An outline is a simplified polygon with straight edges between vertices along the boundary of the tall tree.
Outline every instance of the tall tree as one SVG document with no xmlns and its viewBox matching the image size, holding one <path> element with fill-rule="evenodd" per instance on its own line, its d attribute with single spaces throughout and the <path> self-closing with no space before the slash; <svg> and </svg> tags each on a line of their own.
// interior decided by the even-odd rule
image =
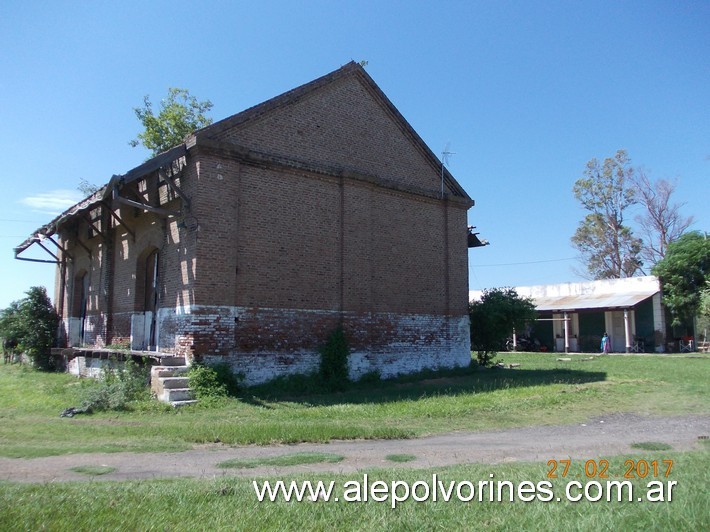
<svg viewBox="0 0 710 532">
<path fill-rule="evenodd" d="M 696 231 L 683 234 L 675 241 L 669 244 L 665 257 L 653 267 L 652 273 L 660 278 L 663 294 L 663 301 L 670 311 L 673 319 L 673 324 L 677 325 L 686 320 L 692 319 L 700 309 L 703 291 L 707 288 L 710 277 L 710 241 L 706 235 Z"/>
<path fill-rule="evenodd" d="M 639 226 L 643 243 L 641 251 L 641 257 L 645 264 L 653 265 L 663 259 L 669 244 L 680 236 L 693 222 L 693 216 L 686 217 L 681 214 L 680 210 L 684 203 L 672 203 L 671 198 L 677 186 L 677 181 L 670 181 L 663 179 L 652 182 L 643 170 L 635 173 L 633 180 L 635 197 L 644 211 L 635 218 Z"/>
<path fill-rule="evenodd" d="M 575 197 L 589 213 L 580 223 L 572 239 L 572 244 L 580 251 L 581 259 L 593 279 L 604 279 L 630 277 L 639 272 L 642 264 L 640 259 L 641 241 L 633 235 L 632 229 L 623 223 L 629 208 L 637 202 L 631 183 L 634 172 L 627 154 L 624 150 L 619 150 L 613 157 L 605 159 L 601 165 L 597 159 L 593 159 L 588 162 L 583 177 L 576 181 L 573 188 Z"/>
<path fill-rule="evenodd" d="M 149 96 L 145 95 L 143 107 L 134 108 L 134 112 L 144 127 L 144 131 L 138 134 L 137 138 L 128 143 L 134 147 L 142 145 L 150 150 L 154 156 L 182 143 L 186 137 L 195 131 L 211 124 L 213 120 L 205 115 L 211 110 L 213 104 L 208 100 L 200 102 L 185 89 L 175 88 L 169 88 L 167 97 L 161 101 L 159 114 L 155 115 Z"/>
</svg>

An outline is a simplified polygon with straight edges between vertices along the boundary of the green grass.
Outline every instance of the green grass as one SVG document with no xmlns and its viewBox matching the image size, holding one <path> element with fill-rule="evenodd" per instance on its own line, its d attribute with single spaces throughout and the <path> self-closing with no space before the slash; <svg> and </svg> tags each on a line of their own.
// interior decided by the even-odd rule
<svg viewBox="0 0 710 532">
<path fill-rule="evenodd" d="M 405 438 L 458 430 L 482 430 L 522 426 L 573 423 L 613 412 L 636 412 L 642 414 L 709 413 L 710 356 L 694 358 L 663 356 L 606 356 L 568 355 L 572 362 L 557 362 L 558 354 L 506 353 L 497 358 L 506 363 L 521 363 L 520 369 L 432 372 L 379 383 L 371 378 L 340 393 L 326 394 L 308 387 L 312 384 L 306 377 L 248 389 L 239 397 L 175 410 L 165 405 L 147 401 L 132 404 L 129 411 L 99 413 L 59 419 L 59 413 L 67 407 L 77 406 L 80 389 L 87 384 L 69 375 L 40 373 L 17 366 L 0 365 L 0 457 L 33 457 L 80 452 L 155 451 L 181 451 L 203 443 L 250 444 L 325 442 L 335 439 Z"/>
<path fill-rule="evenodd" d="M 392 454 L 385 456 L 386 460 L 398 463 L 404 463 L 416 460 L 416 456 L 411 454 Z"/>
<path fill-rule="evenodd" d="M 227 469 L 238 469 L 255 468 L 261 466 L 290 466 L 321 463 L 337 463 L 343 460 L 343 456 L 331 453 L 305 452 L 301 452 L 272 457 L 265 457 L 250 459 L 232 459 L 217 464 L 217 467 Z"/>
<path fill-rule="evenodd" d="M 640 442 L 631 444 L 631 448 L 652 451 L 660 451 L 671 450 L 672 446 L 668 444 L 660 442 Z"/>
<path fill-rule="evenodd" d="M 707 502 L 707 487 L 710 481 L 710 452 L 706 450 L 686 453 L 649 453 L 645 459 L 673 459 L 674 465 L 668 480 L 677 482 L 671 502 L 584 502 L 567 502 L 564 497 L 564 482 L 583 471 L 583 462 L 573 462 L 568 479 L 553 480 L 554 495 L 562 495 L 562 501 L 503 502 L 473 501 L 401 502 L 392 510 L 390 502 L 342 502 L 347 481 L 363 482 L 363 474 L 300 474 L 279 477 L 284 480 L 335 481 L 334 494 L 341 497 L 341 502 L 258 502 L 251 479 L 227 476 L 208 480 L 177 479 L 134 482 L 103 481 L 37 484 L 0 483 L 0 496 L 4 506 L 0 516 L 0 529 L 5 530 L 261 530 L 532 530 L 552 530 L 561 528 L 574 530 L 710 530 L 710 513 Z M 525 480 L 535 483 L 547 480 L 546 464 L 510 463 L 497 465 L 471 464 L 433 470 L 384 469 L 368 471 L 369 482 L 401 480 L 412 484 L 417 481 L 431 482 L 433 473 L 445 483 L 494 479 L 519 483 Z M 610 480 L 620 480 L 625 469 L 623 456 L 609 458 Z M 643 493 L 647 479 L 634 481 L 635 494 Z"/>
<path fill-rule="evenodd" d="M 114 472 L 116 468 L 108 466 L 96 466 L 89 465 L 85 466 L 77 466 L 70 469 L 71 471 L 92 476 L 98 476 Z"/>
<path fill-rule="evenodd" d="M 383 382 L 370 379 L 340 394 L 324 394 L 308 389 L 308 379 L 249 389 L 241 397 L 178 410 L 147 402 L 133 403 L 131 410 L 60 419 L 59 412 L 76 404 L 83 383 L 68 375 L 39 373 L 16 366 L 0 366 L 0 455 L 27 457 L 90 451 L 179 451 L 206 442 L 251 443 L 322 441 L 338 438 L 410 437 L 455 430 L 483 430 L 516 426 L 570 423 L 614 412 L 665 414 L 709 413 L 708 392 L 710 357 L 594 357 L 570 355 L 571 362 L 556 362 L 557 354 L 514 353 L 498 357 L 506 363 L 521 363 L 520 369 L 432 373 Z M 81 482 L 34 484 L 0 482 L 0 530 L 85 530 L 300 529 L 314 530 L 449 529 L 533 530 L 563 528 L 575 530 L 709 530 L 710 518 L 706 495 L 710 480 L 710 440 L 699 440 L 699 451 L 681 453 L 653 447 L 654 442 L 638 442 L 642 452 L 631 457 L 610 457 L 608 471 L 612 480 L 622 480 L 625 458 L 675 461 L 668 480 L 678 482 L 671 502 L 477 502 L 403 502 L 393 510 L 388 503 L 284 502 L 257 502 L 251 479 L 227 476 L 208 480 L 185 479 L 120 482 L 102 480 L 96 469 L 84 471 L 92 480 Z M 429 481 L 434 473 L 445 481 L 503 480 L 540 482 L 547 479 L 546 456 L 539 463 L 473 464 L 430 470 L 386 469 L 367 471 L 371 481 Z M 363 474 L 297 474 L 279 477 L 284 480 L 335 481 L 337 495 L 343 496 L 345 482 L 363 479 Z M 574 461 L 569 474 L 584 482 L 584 463 Z M 554 480 L 555 493 L 560 495 L 565 478 Z M 275 457 L 304 463 L 301 455 Z M 633 481 L 641 490 L 649 478 Z"/>
</svg>

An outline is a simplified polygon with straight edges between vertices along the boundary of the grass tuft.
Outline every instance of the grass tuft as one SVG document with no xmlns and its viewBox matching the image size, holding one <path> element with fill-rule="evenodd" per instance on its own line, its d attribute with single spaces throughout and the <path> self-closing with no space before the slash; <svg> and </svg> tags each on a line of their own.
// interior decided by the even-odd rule
<svg viewBox="0 0 710 532">
<path fill-rule="evenodd" d="M 412 461 L 416 460 L 417 456 L 410 454 L 390 454 L 385 457 L 386 460 L 399 463 L 403 463 Z"/>
<path fill-rule="evenodd" d="M 331 453 L 304 452 L 302 453 L 296 453 L 273 457 L 268 457 L 249 459 L 233 459 L 218 463 L 216 467 L 227 469 L 227 468 L 240 469 L 255 468 L 261 466 L 290 466 L 320 463 L 337 463 L 343 460 L 343 456 Z"/>
<path fill-rule="evenodd" d="M 98 476 L 114 472 L 116 468 L 109 466 L 85 465 L 83 466 L 78 466 L 70 468 L 71 471 L 92 476 Z"/>
<path fill-rule="evenodd" d="M 631 448 L 638 449 L 649 451 L 660 451 L 671 450 L 672 446 L 668 444 L 660 442 L 655 442 L 652 441 L 648 442 L 639 442 L 631 444 Z"/>
</svg>

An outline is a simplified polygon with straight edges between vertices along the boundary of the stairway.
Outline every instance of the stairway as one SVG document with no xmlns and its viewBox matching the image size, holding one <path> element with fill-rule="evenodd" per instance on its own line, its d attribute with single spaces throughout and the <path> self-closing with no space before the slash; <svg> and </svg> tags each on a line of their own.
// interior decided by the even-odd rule
<svg viewBox="0 0 710 532">
<path fill-rule="evenodd" d="M 160 365 L 152 366 L 151 371 L 151 389 L 159 400 L 170 404 L 175 407 L 178 407 L 191 404 L 194 404 L 198 401 L 194 398 L 194 392 L 189 387 L 189 379 L 185 375 L 190 367 L 185 364 L 185 357 L 171 356 L 161 356 Z"/>
</svg>

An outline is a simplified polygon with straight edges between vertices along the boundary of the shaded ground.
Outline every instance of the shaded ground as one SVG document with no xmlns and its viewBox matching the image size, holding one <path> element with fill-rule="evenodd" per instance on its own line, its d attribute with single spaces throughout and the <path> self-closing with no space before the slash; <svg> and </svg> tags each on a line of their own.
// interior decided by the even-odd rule
<svg viewBox="0 0 710 532">
<path fill-rule="evenodd" d="M 485 432 L 459 432 L 407 440 L 336 441 L 326 444 L 311 444 L 256 446 L 230 446 L 215 444 L 196 447 L 189 451 L 173 453 L 87 453 L 28 459 L 0 458 L 0 479 L 23 482 L 51 482 L 94 479 L 113 480 L 148 479 L 176 477 L 259 476 L 292 474 L 304 472 L 350 472 L 381 467 L 422 468 L 471 463 L 496 463 L 514 461 L 546 462 L 551 459 L 571 458 L 582 459 L 633 453 L 650 453 L 631 448 L 632 443 L 659 442 L 671 445 L 673 451 L 684 451 L 698 448 L 700 439 L 710 437 L 710 416 L 687 415 L 670 417 L 644 416 L 633 414 L 614 414 L 593 419 L 584 424 L 533 427 Z M 343 462 L 284 467 L 261 467 L 249 469 L 219 469 L 216 464 L 228 460 L 278 456 L 298 452 L 327 452 L 345 456 Z M 96 478 L 69 470 L 78 466 L 112 466 L 115 471 Z M 405 463 L 394 463 L 385 459 L 386 455 L 403 453 L 417 456 L 416 460 Z M 654 451 L 654 456 L 664 452 Z"/>
</svg>

